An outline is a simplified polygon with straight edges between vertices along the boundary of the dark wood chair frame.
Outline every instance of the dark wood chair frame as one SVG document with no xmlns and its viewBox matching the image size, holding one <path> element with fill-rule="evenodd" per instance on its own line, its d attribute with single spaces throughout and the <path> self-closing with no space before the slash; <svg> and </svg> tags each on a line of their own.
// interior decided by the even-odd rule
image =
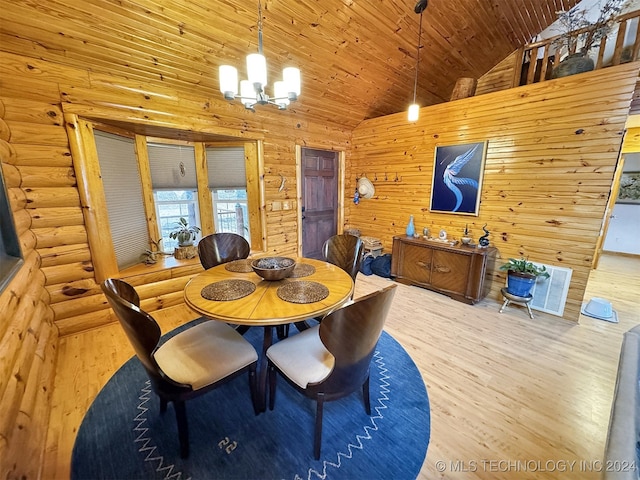
<svg viewBox="0 0 640 480">
<path fill-rule="evenodd" d="M 335 358 L 335 364 L 331 373 L 321 382 L 302 388 L 288 379 L 270 360 L 268 364 L 269 386 L 269 407 L 272 411 L 275 405 L 277 372 L 287 380 L 294 388 L 306 396 L 316 401 L 316 410 L 314 434 L 314 456 L 316 460 L 320 458 L 322 433 L 323 409 L 325 402 L 335 400 L 346 396 L 361 388 L 366 414 L 371 415 L 369 386 L 370 364 L 394 296 L 396 285 L 390 285 L 384 289 L 359 298 L 353 303 L 337 309 L 325 316 L 319 326 L 320 339 Z"/>
<path fill-rule="evenodd" d="M 228 232 L 221 232 L 208 235 L 202 238 L 198 244 L 198 252 L 201 263 L 204 269 L 207 270 L 218 265 L 230 262 L 236 260 L 247 259 L 250 253 L 250 246 L 247 240 L 239 234 Z M 242 325 L 232 325 L 239 333 L 243 334 L 247 332 L 250 327 Z"/>
<path fill-rule="evenodd" d="M 325 261 L 337 265 L 349 274 L 354 282 L 359 271 L 364 255 L 364 244 L 360 238 L 349 234 L 341 234 L 332 236 L 324 242 L 322 249 L 322 254 Z"/>
<path fill-rule="evenodd" d="M 349 274 L 355 283 L 364 255 L 364 244 L 360 238 L 349 234 L 339 234 L 331 237 L 324 242 L 322 249 L 322 254 L 324 260 L 339 267 Z M 311 327 L 310 320 L 295 322 L 296 327 L 300 332 Z M 284 329 L 288 335 L 288 324 Z M 316 321 L 321 321 L 321 318 L 315 318 Z"/>
<path fill-rule="evenodd" d="M 201 263 L 205 270 L 221 264 L 240 259 L 246 259 L 250 253 L 250 246 L 246 239 L 240 235 L 233 233 L 223 232 L 208 235 L 201 239 L 198 245 L 198 251 Z"/>
<path fill-rule="evenodd" d="M 198 390 L 194 390 L 191 385 L 179 383 L 173 380 L 166 375 L 154 359 L 154 352 L 158 349 L 161 336 L 161 330 L 156 320 L 147 313 L 140 309 L 140 302 L 138 294 L 132 286 L 120 279 L 107 279 L 100 285 L 135 351 L 136 355 L 141 362 L 149 377 L 153 391 L 157 394 L 160 400 L 160 412 L 164 414 L 170 401 L 174 404 L 178 429 L 180 452 L 181 458 L 187 458 L 189 454 L 189 441 L 187 415 L 185 402 L 190 399 L 202 395 L 235 378 L 248 372 L 252 404 L 255 415 L 259 413 L 257 405 L 258 400 L 256 371 L 257 367 L 257 360 L 244 368 L 216 382 Z"/>
</svg>

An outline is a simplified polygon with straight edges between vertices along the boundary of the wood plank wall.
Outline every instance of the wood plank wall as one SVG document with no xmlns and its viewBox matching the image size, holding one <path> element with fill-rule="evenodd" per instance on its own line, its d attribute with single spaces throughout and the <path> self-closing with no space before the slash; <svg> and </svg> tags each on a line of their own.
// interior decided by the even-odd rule
<svg viewBox="0 0 640 480">
<path fill-rule="evenodd" d="M 573 272 L 564 318 L 577 321 L 623 137 L 625 123 L 638 73 L 638 62 L 533 85 L 479 96 L 421 109 L 418 123 L 407 123 L 405 113 L 365 121 L 353 131 L 351 160 L 347 170 L 347 192 L 354 192 L 356 177 L 365 174 L 373 181 L 376 191 L 374 198 L 360 201 L 358 206 L 349 201 L 345 219 L 347 226 L 360 229 L 362 234 L 381 238 L 386 251 L 391 252 L 392 236 L 403 234 L 410 215 L 414 215 L 417 232 L 425 226 L 436 232 L 444 227 L 453 238 L 459 238 L 467 222 L 476 240 L 483 233 L 481 229 L 486 222 L 491 233 L 490 242 L 499 249 L 502 259 L 524 255 L 535 261 L 572 268 Z M 489 140 L 479 216 L 429 213 L 429 203 L 435 146 L 439 144 L 465 143 Z M 499 289 L 505 284 L 504 271 L 492 271 L 493 279 L 491 297 L 500 299 Z"/>
<path fill-rule="evenodd" d="M 55 355 L 58 336 L 96 327 L 115 320 L 93 275 L 93 253 L 89 248 L 62 110 L 85 116 L 149 125 L 150 130 L 159 127 L 263 140 L 265 198 L 267 251 L 284 255 L 297 255 L 297 210 L 271 211 L 273 201 L 297 201 L 295 145 L 334 150 L 348 150 L 350 131 L 339 126 L 322 124 L 294 105 L 286 113 L 267 106 L 254 114 L 220 99 L 189 96 L 158 85 L 140 85 L 125 79 L 93 74 L 86 70 L 66 67 L 0 51 L 0 153 L 25 257 L 25 265 L 0 297 L 0 459 L 2 478 L 35 478 L 40 468 L 48 421 L 50 392 L 55 371 Z M 164 270 L 142 269 L 129 279 L 138 288 L 144 309 L 151 311 L 181 302 L 184 283 L 202 268 L 197 262 Z M 289 180 L 280 192 L 281 174 Z"/>
</svg>

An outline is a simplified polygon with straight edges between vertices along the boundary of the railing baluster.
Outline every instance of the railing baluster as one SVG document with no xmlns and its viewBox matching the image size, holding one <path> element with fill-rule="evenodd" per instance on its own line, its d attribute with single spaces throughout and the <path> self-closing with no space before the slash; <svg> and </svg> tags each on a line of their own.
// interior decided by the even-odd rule
<svg viewBox="0 0 640 480">
<path fill-rule="evenodd" d="M 530 52 L 530 60 L 527 78 L 527 85 L 534 83 L 535 73 L 537 69 L 537 59 L 538 47 L 533 47 Z"/>
<path fill-rule="evenodd" d="M 633 49 L 631 59 L 630 61 L 636 61 L 638 58 L 638 53 L 640 49 L 640 18 L 639 18 L 636 24 L 636 28 L 635 37 L 633 45 Z"/>
<path fill-rule="evenodd" d="M 619 65 L 621 60 L 625 37 L 627 28 L 627 24 L 628 20 L 619 23 L 618 33 L 617 35 L 614 53 L 613 58 L 612 65 Z"/>
</svg>

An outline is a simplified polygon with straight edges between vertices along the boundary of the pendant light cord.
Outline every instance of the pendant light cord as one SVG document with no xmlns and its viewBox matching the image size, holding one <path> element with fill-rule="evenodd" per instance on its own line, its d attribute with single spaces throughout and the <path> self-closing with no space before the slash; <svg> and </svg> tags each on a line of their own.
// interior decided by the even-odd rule
<svg viewBox="0 0 640 480">
<path fill-rule="evenodd" d="M 263 47 L 262 26 L 262 14 L 261 1 L 259 1 L 258 4 L 258 38 L 259 42 L 258 49 L 258 53 L 262 55 L 263 53 Z"/>
<path fill-rule="evenodd" d="M 413 104 L 416 104 L 416 99 L 418 79 L 418 75 L 420 59 L 420 50 L 422 27 L 423 12 L 420 12 L 419 31 L 418 43 L 417 48 L 417 53 L 416 70 L 415 74 L 414 87 Z"/>
</svg>

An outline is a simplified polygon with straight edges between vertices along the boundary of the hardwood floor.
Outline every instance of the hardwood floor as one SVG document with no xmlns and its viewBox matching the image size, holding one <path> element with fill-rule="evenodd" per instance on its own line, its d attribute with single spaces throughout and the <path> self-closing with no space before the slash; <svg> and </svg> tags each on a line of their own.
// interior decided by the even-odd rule
<svg viewBox="0 0 640 480">
<path fill-rule="evenodd" d="M 418 478 L 475 479 L 515 478 L 519 479 L 600 478 L 599 468 L 603 455 L 623 333 L 640 322 L 638 299 L 640 292 L 640 257 L 625 257 L 605 254 L 590 278 L 585 299 L 604 297 L 612 302 L 620 321 L 616 324 L 581 316 L 578 324 L 534 311 L 535 319 L 530 319 L 523 307 L 510 306 L 501 315 L 499 299 L 487 299 L 472 307 L 427 290 L 400 284 L 385 329 L 408 350 L 421 372 L 429 393 L 431 412 L 431 438 L 427 457 Z M 69 479 L 71 453 L 76 432 L 88 407 L 106 381 L 134 353 L 118 325 L 113 325 L 61 339 L 50 426 L 42 478 Z M 182 305 L 154 313 L 165 332 L 196 316 Z M 356 297 L 385 286 L 389 280 L 359 274 L 356 284 Z"/>
</svg>

